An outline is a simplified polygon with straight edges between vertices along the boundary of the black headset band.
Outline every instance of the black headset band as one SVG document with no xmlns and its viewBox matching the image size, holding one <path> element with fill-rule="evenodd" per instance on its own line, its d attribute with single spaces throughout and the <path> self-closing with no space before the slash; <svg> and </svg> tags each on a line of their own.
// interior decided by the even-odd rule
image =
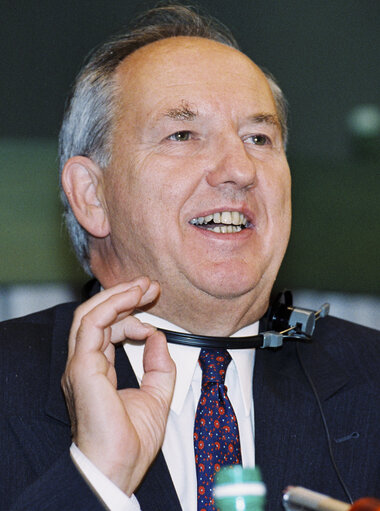
<svg viewBox="0 0 380 511">
<path fill-rule="evenodd" d="M 210 349 L 249 349 L 262 347 L 263 343 L 263 335 L 260 334 L 252 336 L 242 337 L 220 337 L 196 335 L 189 334 L 170 331 L 160 328 L 159 330 L 165 334 L 166 338 L 169 343 L 189 346 L 200 347 Z"/>
<path fill-rule="evenodd" d="M 318 319 L 327 315 L 329 311 L 329 304 L 323 304 L 318 311 L 309 310 L 297 307 L 293 307 L 291 291 L 286 290 L 278 296 L 268 310 L 266 315 L 260 321 L 260 333 L 256 335 L 244 337 L 226 337 L 195 335 L 188 333 L 183 333 L 160 329 L 166 336 L 168 343 L 212 349 L 233 349 L 272 348 L 277 348 L 282 345 L 284 340 L 294 340 L 301 341 L 310 340 L 314 330 L 315 323 Z"/>
</svg>

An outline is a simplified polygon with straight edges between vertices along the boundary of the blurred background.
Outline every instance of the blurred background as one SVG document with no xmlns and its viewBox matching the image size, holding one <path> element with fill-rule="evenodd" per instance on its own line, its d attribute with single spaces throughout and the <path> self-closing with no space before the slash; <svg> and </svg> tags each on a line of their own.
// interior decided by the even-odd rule
<svg viewBox="0 0 380 511">
<path fill-rule="evenodd" d="M 332 314 L 360 323 L 380 328 L 380 274 L 379 270 L 380 220 L 380 2 L 376 0 L 238 0 L 203 0 L 197 4 L 231 28 L 244 52 L 277 78 L 290 104 L 290 138 L 288 155 L 293 177 L 294 220 L 290 245 L 276 285 L 277 290 L 287 287 L 294 290 L 296 305 L 311 307 L 330 300 Z M 87 279 L 75 260 L 62 223 L 58 193 L 56 143 L 66 96 L 87 53 L 111 34 L 121 32 L 135 14 L 154 5 L 152 1 L 122 0 L 38 0 L 2 0 L 0 106 L 1 115 L 0 130 L 0 319 L 31 312 L 78 296 L 81 287 Z"/>
</svg>

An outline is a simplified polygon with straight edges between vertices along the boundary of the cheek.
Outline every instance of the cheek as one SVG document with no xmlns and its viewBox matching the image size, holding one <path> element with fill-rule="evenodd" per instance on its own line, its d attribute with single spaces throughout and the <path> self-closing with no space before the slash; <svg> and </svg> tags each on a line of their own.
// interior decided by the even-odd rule
<svg viewBox="0 0 380 511">
<path fill-rule="evenodd" d="M 264 202 L 268 211 L 274 214 L 277 214 L 282 211 L 286 211 L 290 208 L 291 198 L 291 185 L 290 172 L 285 169 L 277 169 L 273 164 L 272 168 L 264 170 L 259 176 L 257 190 L 262 192 L 262 199 Z"/>
<path fill-rule="evenodd" d="M 279 209 L 287 212 L 290 207 L 291 197 L 291 182 L 290 171 L 288 166 L 286 162 L 279 164 L 273 166 L 273 173 L 271 179 L 268 180 L 267 185 L 267 190 L 268 196 L 272 196 L 274 202 L 276 202 Z"/>
<path fill-rule="evenodd" d="M 154 250 L 162 247 L 169 235 L 173 231 L 172 227 L 175 208 L 173 203 L 175 195 L 175 188 L 150 181 L 145 186 L 141 180 L 131 180 L 115 189 L 111 198 L 110 215 L 113 234 L 117 236 L 118 242 L 128 247 L 128 251 L 131 250 L 130 245 L 147 246 Z"/>
<path fill-rule="evenodd" d="M 280 211 L 286 219 L 290 219 L 291 213 L 291 187 L 290 174 L 288 174 L 283 176 L 278 185 L 277 199 L 278 201 L 278 207 Z"/>
<path fill-rule="evenodd" d="M 266 241 L 269 247 L 274 244 L 281 245 L 286 244 L 289 237 L 291 220 L 291 189 L 290 172 L 282 171 L 277 173 L 267 173 L 261 187 L 262 193 L 261 199 L 265 212 L 266 226 L 270 233 Z"/>
<path fill-rule="evenodd" d="M 284 252 L 289 240 L 291 225 L 291 187 L 290 174 L 287 174 L 283 179 L 280 186 L 278 195 L 277 214 L 277 220 L 278 226 L 275 225 L 275 229 L 277 233 L 278 241 L 279 246 L 283 247 Z M 276 219 L 273 220 L 276 222 Z"/>
</svg>

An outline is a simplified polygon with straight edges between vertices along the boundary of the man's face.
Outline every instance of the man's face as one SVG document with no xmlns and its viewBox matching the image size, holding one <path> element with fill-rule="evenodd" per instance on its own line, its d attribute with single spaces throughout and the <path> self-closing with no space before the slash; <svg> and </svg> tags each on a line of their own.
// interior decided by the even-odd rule
<svg viewBox="0 0 380 511">
<path fill-rule="evenodd" d="M 120 98 L 119 111 L 113 142 L 113 159 L 104 177 L 105 196 L 110 224 L 110 241 L 118 266 L 112 271 L 120 281 L 144 274 L 159 281 L 162 288 L 160 303 L 163 311 L 171 309 L 176 300 L 190 307 L 194 298 L 207 301 L 210 297 L 222 300 L 251 300 L 254 293 L 269 294 L 287 245 L 290 228 L 290 178 L 274 101 L 266 79 L 260 70 L 243 54 L 222 44 L 200 38 L 182 37 L 163 40 L 138 49 L 120 65 L 117 74 Z"/>
</svg>

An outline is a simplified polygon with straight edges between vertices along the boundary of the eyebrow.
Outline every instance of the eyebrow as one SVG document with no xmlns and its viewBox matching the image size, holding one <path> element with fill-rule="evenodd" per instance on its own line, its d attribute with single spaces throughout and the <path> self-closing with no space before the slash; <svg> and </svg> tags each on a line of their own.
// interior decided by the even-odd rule
<svg viewBox="0 0 380 511">
<path fill-rule="evenodd" d="M 198 115 L 196 111 L 192 110 L 190 106 L 186 104 L 177 107 L 171 108 L 163 112 L 159 117 L 167 117 L 171 119 L 181 121 L 186 120 L 190 121 L 195 119 Z M 255 124 L 264 124 L 273 125 L 281 130 L 281 123 L 277 115 L 268 113 L 259 113 L 261 114 L 256 114 L 249 117 L 249 121 Z"/>
<path fill-rule="evenodd" d="M 264 113 L 255 115 L 249 117 L 250 122 L 254 123 L 255 124 L 266 124 L 273 125 L 280 129 L 281 131 L 281 123 L 277 115 L 267 113 Z"/>
<path fill-rule="evenodd" d="M 174 120 L 190 120 L 190 121 L 195 119 L 197 115 L 196 111 L 192 110 L 190 106 L 186 104 L 183 104 L 177 107 L 171 108 L 165 111 L 162 116 L 167 117 Z"/>
</svg>

